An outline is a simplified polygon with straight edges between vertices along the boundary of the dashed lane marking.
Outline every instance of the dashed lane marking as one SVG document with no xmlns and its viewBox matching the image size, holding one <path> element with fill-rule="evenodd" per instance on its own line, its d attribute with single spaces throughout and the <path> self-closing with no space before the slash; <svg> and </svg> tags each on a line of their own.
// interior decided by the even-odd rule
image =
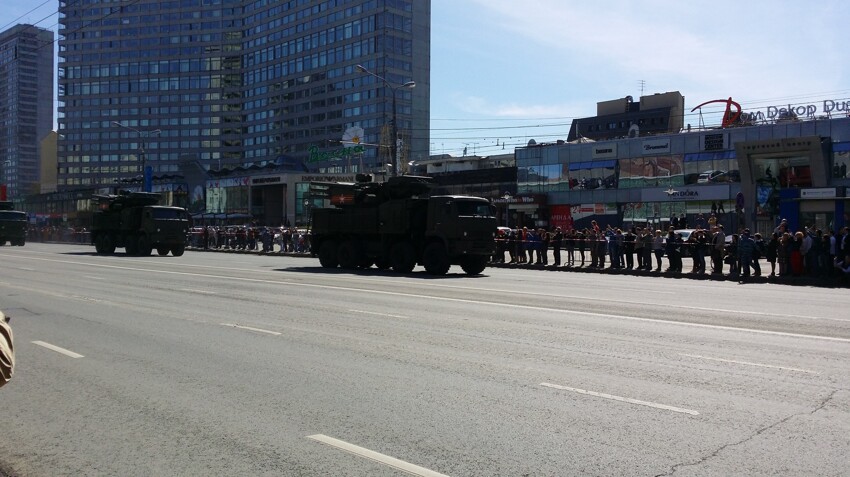
<svg viewBox="0 0 850 477">
<path fill-rule="evenodd" d="M 359 446 L 324 435 L 317 434 L 315 435 L 307 436 L 307 438 L 345 451 L 358 456 L 383 464 L 412 475 L 426 477 L 448 477 L 446 475 L 373 451 Z"/>
<path fill-rule="evenodd" d="M 365 314 L 382 316 L 386 317 L 401 318 L 410 318 L 407 316 L 390 314 L 386 313 L 375 312 L 360 310 L 356 310 L 352 309 L 347 311 L 350 311 L 348 312 Z"/>
<path fill-rule="evenodd" d="M 547 383 L 541 383 L 541 386 L 587 395 L 623 402 L 665 410 L 692 415 L 699 415 L 698 411 L 678 407 L 657 403 L 618 396 L 593 391 Z"/>
<path fill-rule="evenodd" d="M 42 341 L 32 341 L 32 343 L 37 345 L 51 350 L 73 358 L 83 358 L 84 356 L 80 354 L 74 352 Z"/>
<path fill-rule="evenodd" d="M 767 364 L 752 362 L 733 360 L 699 355 L 685 354 L 681 354 L 681 356 L 689 357 L 693 358 L 727 363 L 758 367 L 775 369 L 805 373 L 814 374 L 821 374 L 816 371 L 798 368 Z"/>
<path fill-rule="evenodd" d="M 277 336 L 283 333 L 258 328 L 236 324 L 221 323 L 222 326 L 232 327 L 252 331 L 273 335 Z"/>
</svg>

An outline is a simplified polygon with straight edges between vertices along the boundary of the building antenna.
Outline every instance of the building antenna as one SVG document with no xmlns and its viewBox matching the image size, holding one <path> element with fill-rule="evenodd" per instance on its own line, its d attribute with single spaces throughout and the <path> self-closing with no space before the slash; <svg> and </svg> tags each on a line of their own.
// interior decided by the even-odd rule
<svg viewBox="0 0 850 477">
<path fill-rule="evenodd" d="M 645 87 L 646 81 L 644 80 L 638 80 L 638 81 L 640 88 L 640 95 L 643 96 L 644 94 Z"/>
</svg>

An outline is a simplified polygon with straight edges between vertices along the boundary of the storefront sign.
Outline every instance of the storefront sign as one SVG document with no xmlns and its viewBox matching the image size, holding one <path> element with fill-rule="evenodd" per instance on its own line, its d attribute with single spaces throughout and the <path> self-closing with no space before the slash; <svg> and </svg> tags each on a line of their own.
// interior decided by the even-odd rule
<svg viewBox="0 0 850 477">
<path fill-rule="evenodd" d="M 526 195 L 511 197 L 511 196 L 493 199 L 493 202 L 497 204 L 511 204 L 540 205 L 545 205 L 547 202 L 547 196 L 544 194 L 533 194 L 531 195 Z"/>
<path fill-rule="evenodd" d="M 593 145 L 592 150 L 592 158 L 596 159 L 611 158 L 617 158 L 617 146 L 616 142 L 611 144 L 599 145 Z"/>
<path fill-rule="evenodd" d="M 320 151 L 318 146 L 313 145 L 309 147 L 309 157 L 307 162 L 312 163 L 343 159 L 348 158 L 356 154 L 361 154 L 365 152 L 365 146 L 361 145 L 357 145 L 353 147 L 345 147 L 329 151 Z"/>
<path fill-rule="evenodd" d="M 252 185 L 270 184 L 281 183 L 281 176 L 275 176 L 273 177 L 266 177 L 252 178 Z"/>
<path fill-rule="evenodd" d="M 643 189 L 641 192 L 641 202 L 666 202 L 699 201 L 728 200 L 730 192 L 728 185 L 717 185 L 715 186 L 696 186 L 692 187 L 678 186 L 663 188 L 655 188 Z"/>
<path fill-rule="evenodd" d="M 800 197 L 804 199 L 823 199 L 836 198 L 837 194 L 835 188 L 821 188 L 819 189 L 801 189 L 800 193 Z"/>
<path fill-rule="evenodd" d="M 299 181 L 302 182 L 355 182 L 355 176 L 351 175 L 301 175 Z"/>
<path fill-rule="evenodd" d="M 671 151 L 670 140 L 669 138 L 667 139 L 661 139 L 647 140 L 643 141 L 642 150 L 643 155 L 650 154 L 669 153 Z"/>
<path fill-rule="evenodd" d="M 552 205 L 550 208 L 550 228 L 560 227 L 564 231 L 568 231 L 573 229 L 574 223 L 571 212 L 571 205 Z"/>
</svg>

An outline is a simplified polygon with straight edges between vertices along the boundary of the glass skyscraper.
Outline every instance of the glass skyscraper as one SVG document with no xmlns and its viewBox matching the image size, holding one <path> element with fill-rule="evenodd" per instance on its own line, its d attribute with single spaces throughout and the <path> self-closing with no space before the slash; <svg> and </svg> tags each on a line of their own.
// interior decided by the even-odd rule
<svg viewBox="0 0 850 477">
<path fill-rule="evenodd" d="M 141 0 L 132 2 L 103 0 L 60 0 L 59 83 L 59 189 L 109 187 L 118 181 L 140 175 L 144 164 L 152 167 L 154 176 L 178 175 L 185 161 L 199 161 L 204 168 L 216 169 L 265 164 L 274 161 L 301 164 L 311 172 L 373 171 L 388 162 L 394 87 L 413 80 L 417 87 L 397 89 L 397 122 L 403 162 L 428 157 L 430 82 L 430 0 L 289 0 Z M 364 130 L 353 162 L 350 141 L 342 142 L 345 132 Z M 386 82 L 357 69 L 360 64 Z"/>
<path fill-rule="evenodd" d="M 53 32 L 30 25 L 20 24 L 0 33 L 0 183 L 6 186 L 8 197 L 14 199 L 26 194 L 37 193 L 40 176 L 40 143 L 53 129 L 53 78 L 54 37 Z"/>
</svg>

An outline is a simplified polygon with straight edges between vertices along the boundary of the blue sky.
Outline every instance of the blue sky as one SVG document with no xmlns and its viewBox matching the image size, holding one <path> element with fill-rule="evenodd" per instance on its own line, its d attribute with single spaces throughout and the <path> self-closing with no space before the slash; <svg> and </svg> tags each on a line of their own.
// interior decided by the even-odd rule
<svg viewBox="0 0 850 477">
<path fill-rule="evenodd" d="M 566 138 L 572 118 L 595 115 L 597 102 L 624 97 L 665 92 L 680 91 L 685 97 L 687 111 L 705 101 L 731 97 L 747 111 L 765 111 L 769 106 L 815 104 L 820 108 L 824 100 L 850 100 L 846 23 L 850 15 L 850 3 L 845 0 L 789 1 L 741 0 L 663 0 L 591 2 L 568 0 L 432 0 L 431 103 L 431 153 L 461 154 L 465 146 L 470 154 L 486 155 L 507 152 L 534 139 L 542 143 Z M 58 0 L 1 0 L 0 29 L 16 21 L 56 30 Z M 703 121 L 710 126 L 719 123 L 719 105 L 704 108 Z M 688 114 L 684 122 L 699 125 L 698 114 Z"/>
</svg>

